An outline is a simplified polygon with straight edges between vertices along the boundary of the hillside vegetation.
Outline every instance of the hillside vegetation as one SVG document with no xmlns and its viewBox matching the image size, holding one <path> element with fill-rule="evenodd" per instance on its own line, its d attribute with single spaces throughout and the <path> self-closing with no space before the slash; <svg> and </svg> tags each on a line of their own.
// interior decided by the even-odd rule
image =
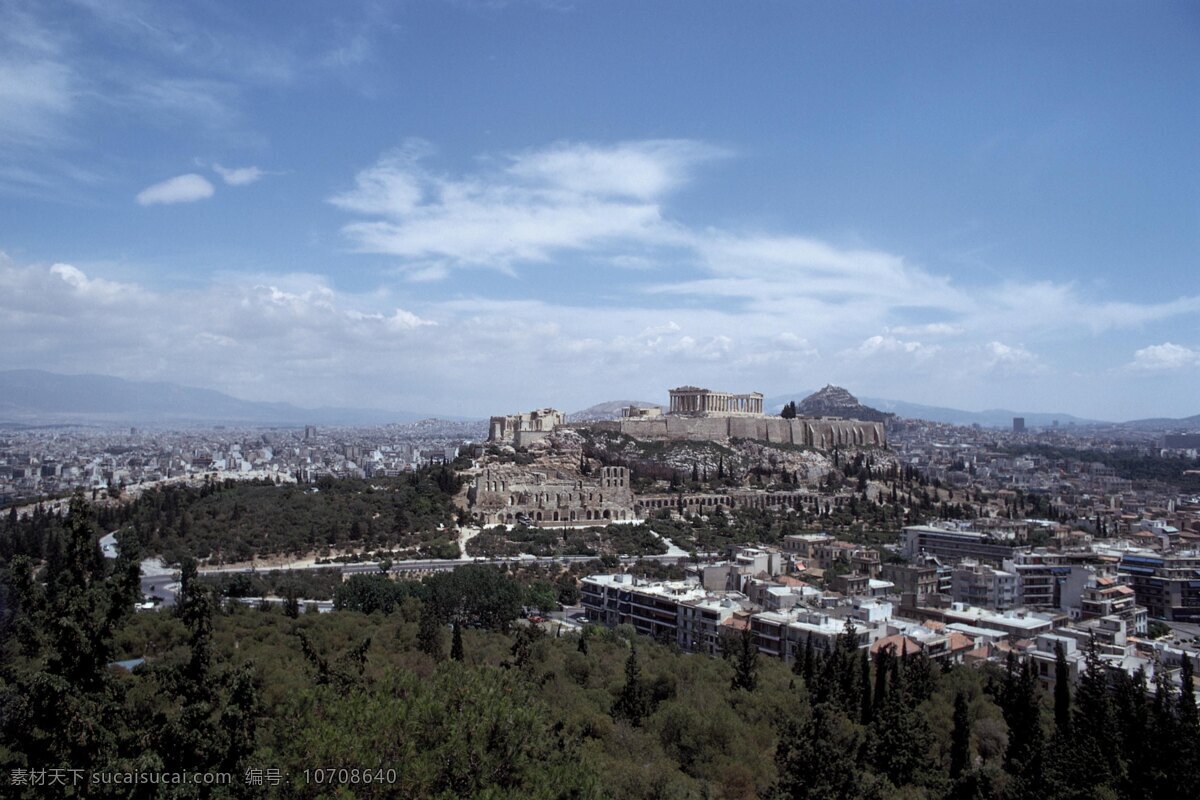
<svg viewBox="0 0 1200 800">
<path fill-rule="evenodd" d="M 96 774 L 115 771 L 222 771 L 237 779 L 223 787 L 144 786 L 138 797 L 577 798 L 1189 798 L 1200 775 L 1200 731 L 1190 673 L 1181 692 L 1140 680 L 1110 680 L 1100 668 L 1088 671 L 1077 690 L 1048 697 L 1027 664 L 1010 661 L 1007 670 L 939 669 L 919 655 L 902 659 L 886 651 L 871 660 L 844 635 L 829 654 L 807 649 L 793 666 L 760 657 L 745 633 L 723 636 L 724 659 L 695 656 L 640 638 L 629 627 L 563 635 L 517 622 L 523 590 L 510 574 L 476 565 L 418 583 L 395 583 L 376 575 L 354 578 L 331 615 L 224 608 L 188 562 L 178 611 L 132 615 L 137 590 L 136 551 L 108 564 L 95 549 L 96 533 L 80 503 L 39 574 L 23 556 L 6 565 L 0 585 L 8 610 L 0 646 L 0 771 L 67 766 Z M 127 798 L 129 787 L 90 783 L 81 796 Z M 278 770 L 279 783 L 256 785 L 241 780 L 248 770 Z M 106 666 L 115 659 L 144 656 L 148 663 L 130 673 Z M 5 797 L 44 797 L 44 787 L 6 786 Z"/>
</svg>

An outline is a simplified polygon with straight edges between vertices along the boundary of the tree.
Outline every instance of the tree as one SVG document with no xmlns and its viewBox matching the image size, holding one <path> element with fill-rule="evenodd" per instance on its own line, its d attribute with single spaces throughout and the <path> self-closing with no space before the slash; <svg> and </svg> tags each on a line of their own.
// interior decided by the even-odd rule
<svg viewBox="0 0 1200 800">
<path fill-rule="evenodd" d="M 1001 708 L 1010 731 L 1005 756 L 1004 768 L 1016 778 L 1019 785 L 1029 787 L 1028 792 L 1017 791 L 1019 797 L 1033 796 L 1040 793 L 1043 741 L 1041 721 L 1041 708 L 1038 693 L 1037 678 L 1028 659 L 1018 663 L 1016 656 L 1010 653 L 1008 660 L 1004 694 L 1001 699 Z"/>
<path fill-rule="evenodd" d="M 802 723 L 794 722 L 781 734 L 775 760 L 779 776 L 774 796 L 791 800 L 851 800 L 863 796 L 857 755 L 861 748 L 861 736 L 854 725 L 830 705 L 822 703 L 814 706 L 808 720 Z"/>
<path fill-rule="evenodd" d="M 117 754 L 121 731 L 126 727 L 120 687 L 115 684 L 108 665 L 112 659 L 114 634 L 133 613 L 133 604 L 139 595 L 137 537 L 123 543 L 112 574 L 108 574 L 85 498 L 76 493 L 61 531 L 52 533 L 46 544 L 46 565 L 39 581 L 27 556 L 17 556 L 9 568 L 17 610 L 14 638 L 31 668 L 13 675 L 5 662 L 0 711 L 0 733 L 7 747 L 23 756 L 25 765 L 62 764 L 87 770 L 111 761 Z"/>
<path fill-rule="evenodd" d="M 736 641 L 736 651 L 734 661 L 735 672 L 731 684 L 731 690 L 744 689 L 748 691 L 754 691 L 757 686 L 758 651 L 752 630 L 748 627 L 742 629 Z"/>
<path fill-rule="evenodd" d="M 631 649 L 625 664 L 625 682 L 613 705 L 613 717 L 626 720 L 635 727 L 640 727 L 642 721 L 649 711 L 649 706 L 646 688 L 642 682 L 636 646 Z"/>
<path fill-rule="evenodd" d="M 464 655 L 461 626 L 458 620 L 455 620 L 453 624 L 452 641 L 450 656 L 454 661 L 464 661 Z"/>
<path fill-rule="evenodd" d="M 1054 716 L 1056 732 L 1059 736 L 1064 738 L 1069 737 L 1071 722 L 1070 674 L 1062 642 L 1056 640 L 1055 647 Z"/>
<path fill-rule="evenodd" d="M 956 781 L 960 779 L 969 766 L 970 760 L 970 739 L 971 735 L 970 714 L 966 694 L 960 690 L 955 697 L 953 721 L 954 726 L 951 738 L 950 765 L 950 778 Z"/>
<path fill-rule="evenodd" d="M 422 608 L 420 616 L 417 637 L 418 649 L 422 652 L 439 661 L 443 658 L 442 641 L 442 624 L 435 609 L 431 603 L 426 603 Z"/>
<path fill-rule="evenodd" d="M 784 405 L 781 412 L 781 417 L 785 419 L 795 419 L 797 416 L 797 406 L 794 401 L 790 401 Z"/>
<path fill-rule="evenodd" d="M 284 603 L 283 608 L 285 616 L 294 619 L 298 618 L 300 612 L 298 587 L 293 583 L 289 582 L 285 588 L 284 595 Z"/>
</svg>

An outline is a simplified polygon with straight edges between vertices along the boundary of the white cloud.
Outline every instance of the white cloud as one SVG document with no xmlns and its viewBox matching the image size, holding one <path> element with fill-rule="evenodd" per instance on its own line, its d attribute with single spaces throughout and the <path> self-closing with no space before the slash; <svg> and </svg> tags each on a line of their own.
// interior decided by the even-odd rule
<svg viewBox="0 0 1200 800">
<path fill-rule="evenodd" d="M 1135 351 L 1133 360 L 1128 366 L 1136 371 L 1157 372 L 1175 371 L 1200 366 L 1200 351 L 1184 346 L 1167 342 L 1162 344 L 1149 346 Z"/>
<path fill-rule="evenodd" d="M 331 197 L 331 204 L 369 218 L 347 224 L 342 230 L 358 250 L 415 260 L 440 259 L 448 267 L 486 267 L 510 272 L 517 262 L 544 262 L 566 251 L 604 250 L 636 242 L 641 246 L 677 244 L 679 233 L 663 222 L 657 197 L 686 181 L 691 165 L 718 152 L 699 143 L 673 140 L 618 144 L 610 147 L 566 144 L 506 157 L 503 169 L 457 178 L 435 175 L 422 165 L 431 148 L 413 140 L 356 175 L 354 188 Z"/>
<path fill-rule="evenodd" d="M 784 332 L 775 337 L 773 341 L 774 346 L 780 350 L 812 356 L 818 354 L 817 349 L 806 339 L 790 332 Z"/>
<path fill-rule="evenodd" d="M 428 145 L 420 140 L 411 139 L 401 148 L 384 155 L 372 166 L 359 172 L 355 177 L 355 188 L 329 198 L 331 203 L 345 210 L 371 216 L 385 216 L 391 218 L 402 218 L 414 211 L 422 199 L 423 192 L 421 186 L 424 177 L 418 166 L 419 160 L 430 152 Z"/>
<path fill-rule="evenodd" d="M 960 325 L 945 323 L 928 323 L 912 325 L 901 325 L 889 327 L 887 332 L 909 336 L 956 336 L 964 333 L 964 328 Z"/>
<path fill-rule="evenodd" d="M 450 272 L 449 268 L 444 264 L 438 263 L 434 263 L 426 266 L 420 266 L 412 268 L 406 268 L 401 271 L 406 281 L 412 283 L 431 283 L 440 281 L 445 279 L 449 276 Z"/>
<path fill-rule="evenodd" d="M 1021 345 L 1009 345 L 999 341 L 990 341 L 981 347 L 981 359 L 976 363 L 984 368 L 998 371 L 1004 373 L 1034 373 L 1043 371 L 1045 367 L 1036 355 Z"/>
<path fill-rule="evenodd" d="M 659 197 L 683 184 L 693 164 L 724 155 L 724 151 L 706 144 L 688 140 L 646 140 L 622 143 L 606 147 L 583 143 L 562 142 L 545 149 L 525 152 L 511 157 L 507 173 L 531 182 L 535 186 L 557 187 L 577 195 L 610 196 L 648 200 Z"/>
<path fill-rule="evenodd" d="M 1016 402 L 1054 405 L 1111 386 L 1111 378 L 1074 377 L 1054 395 L 1044 395 L 1063 381 L 1029 347 L 994 338 L 931 342 L 886 332 L 863 339 L 857 319 L 845 318 L 812 334 L 802 319 L 734 308 L 606 306 L 582 300 L 574 304 L 455 295 L 453 300 L 416 302 L 403 281 L 357 294 L 340 291 L 319 275 L 224 274 L 192 288 L 154 289 L 139 281 L 113 280 L 101 267 L 62 264 L 17 266 L 0 254 L 0 367 L 35 366 L 62 372 L 104 371 L 111 374 L 208 386 L 249 398 L 289 400 L 303 404 L 366 405 L 484 415 L 500 410 L 554 404 L 570 409 L 617 397 L 662 401 L 666 386 L 691 383 L 729 390 L 783 392 L 833 381 L 858 393 L 969 407 Z M 1191 349 L 1169 344 L 1146 349 L 1140 361 L 1184 363 Z M 531 381 L 529 375 L 550 375 L 552 379 Z"/>
<path fill-rule="evenodd" d="M 257 181 L 265 174 L 259 167 L 255 166 L 236 168 L 226 168 L 219 164 L 214 163 L 213 168 L 222 178 L 227 185 L 236 186 L 248 185 Z"/>
<path fill-rule="evenodd" d="M 136 200 L 140 205 L 169 204 L 197 201 L 211 197 L 215 191 L 212 185 L 206 178 L 194 173 L 190 173 L 171 178 L 148 187 L 137 194 Z"/>
<path fill-rule="evenodd" d="M 856 349 L 858 355 L 865 357 L 906 355 L 918 359 L 925 359 L 937 353 L 940 349 L 937 345 L 927 345 L 917 341 L 905 341 L 891 336 L 875 335 L 864 340 Z"/>
</svg>

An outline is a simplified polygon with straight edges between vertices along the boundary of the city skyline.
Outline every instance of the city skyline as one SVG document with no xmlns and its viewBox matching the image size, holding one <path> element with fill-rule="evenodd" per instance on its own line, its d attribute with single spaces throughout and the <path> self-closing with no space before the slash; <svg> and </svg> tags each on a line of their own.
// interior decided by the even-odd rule
<svg viewBox="0 0 1200 800">
<path fill-rule="evenodd" d="M 304 7 L 280 22 L 281 7 L 174 9 L 147 3 L 74 3 L 54 9 L 13 1 L 0 6 L 0 328 L 5 342 L 0 369 L 33 368 L 205 386 L 252 400 L 489 415 L 554 403 L 569 410 L 612 399 L 658 399 L 668 384 L 776 394 L 839 383 L 856 394 L 971 409 L 1005 407 L 1114 420 L 1200 413 L 1200 288 L 1192 277 L 1200 237 L 1200 165 L 1196 131 L 1200 13 L 1183 3 L 1134 8 L 1017 4 L 1000 8 L 931 6 L 927 15 L 863 4 L 828 9 L 707 4 L 447 3 L 339 6 L 333 19 Z"/>
</svg>

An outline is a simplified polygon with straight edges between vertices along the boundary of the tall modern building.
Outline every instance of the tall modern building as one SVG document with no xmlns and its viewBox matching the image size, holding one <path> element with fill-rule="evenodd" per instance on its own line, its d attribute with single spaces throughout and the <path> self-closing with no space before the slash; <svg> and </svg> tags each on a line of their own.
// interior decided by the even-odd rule
<svg viewBox="0 0 1200 800">
<path fill-rule="evenodd" d="M 1012 428 L 1014 433 L 1021 433 L 1025 431 L 1025 421 L 1024 417 L 1013 417 Z"/>
</svg>

